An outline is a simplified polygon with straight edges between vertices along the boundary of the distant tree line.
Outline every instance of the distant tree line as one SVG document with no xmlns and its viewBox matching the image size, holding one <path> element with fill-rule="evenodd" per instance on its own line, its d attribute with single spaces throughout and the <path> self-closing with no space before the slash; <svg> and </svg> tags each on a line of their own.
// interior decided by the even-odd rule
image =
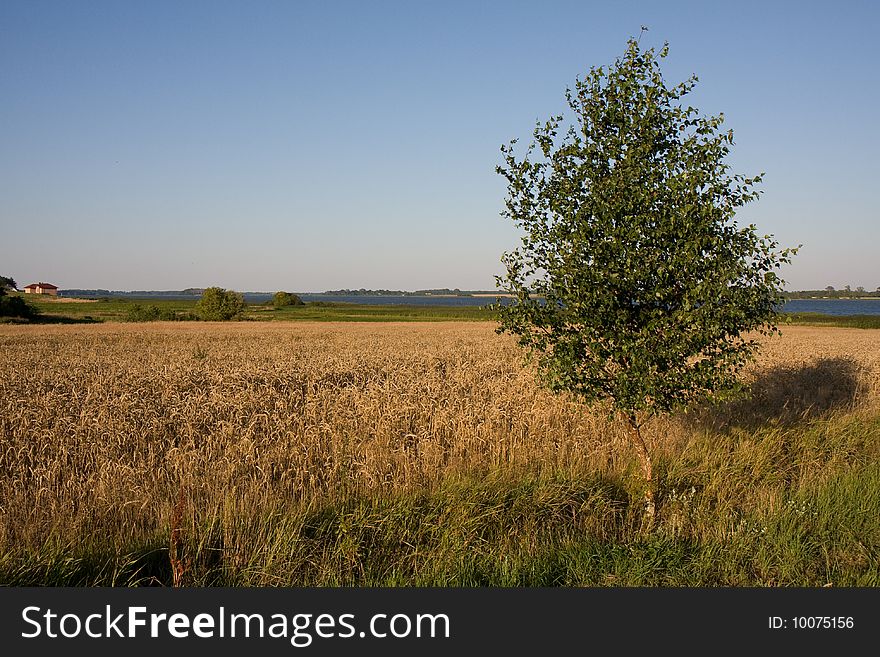
<svg viewBox="0 0 880 657">
<path fill-rule="evenodd" d="M 880 286 L 871 292 L 861 285 L 852 290 L 851 285 L 846 285 L 843 289 L 837 290 L 832 285 L 820 290 L 808 290 L 785 292 L 783 296 L 787 299 L 833 298 L 831 299 L 875 297 L 880 296 Z"/>
<path fill-rule="evenodd" d="M 198 297 L 202 295 L 205 290 L 200 288 L 188 288 L 183 290 L 138 290 L 126 291 L 102 289 L 67 289 L 59 291 L 65 296 L 74 297 L 108 298 L 115 297 L 135 297 L 139 298 L 150 297 L 165 297 L 188 296 Z"/>
<path fill-rule="evenodd" d="M 451 296 L 471 296 L 475 294 L 495 294 L 494 290 L 485 291 L 477 290 L 462 290 L 458 288 L 446 288 L 424 289 L 413 291 L 378 289 L 362 289 L 350 289 L 328 290 L 322 294 L 337 296 Z"/>
</svg>

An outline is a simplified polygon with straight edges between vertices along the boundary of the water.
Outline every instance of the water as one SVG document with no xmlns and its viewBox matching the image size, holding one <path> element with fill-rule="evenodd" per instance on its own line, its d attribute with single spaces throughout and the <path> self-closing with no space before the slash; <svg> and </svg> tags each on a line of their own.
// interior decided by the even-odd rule
<svg viewBox="0 0 880 657">
<path fill-rule="evenodd" d="M 304 293 L 299 296 L 306 302 L 319 301 L 337 303 L 347 303 L 371 305 L 398 305 L 472 307 L 484 306 L 496 302 L 496 297 L 438 296 L 380 296 L 334 295 Z M 880 315 L 880 299 L 795 299 L 785 303 L 783 311 L 793 313 L 817 313 L 837 316 L 860 315 Z M 140 296 L 128 293 L 124 295 L 109 293 L 113 296 L 122 296 L 133 300 L 146 301 L 153 299 L 182 300 L 197 300 L 198 296 L 165 294 Z M 266 303 L 272 299 L 273 293 L 251 293 L 247 292 L 243 294 L 248 303 Z M 79 296 L 76 294 L 67 294 L 64 290 L 66 296 Z"/>
<path fill-rule="evenodd" d="M 497 299 L 493 296 L 487 297 L 447 296 L 361 296 L 355 295 L 345 296 L 318 294 L 300 294 L 299 296 L 306 302 L 320 301 L 338 303 L 350 303 L 370 305 L 406 305 L 429 306 L 483 306 L 495 303 Z M 244 296 L 248 300 L 248 295 Z"/>
<path fill-rule="evenodd" d="M 786 302 L 783 308 L 784 312 L 795 313 L 816 313 L 839 316 L 860 315 L 880 315 L 880 299 L 796 299 Z"/>
<path fill-rule="evenodd" d="M 345 303 L 373 305 L 459 306 L 483 306 L 496 303 L 496 296 L 418 296 L 390 295 L 386 296 L 330 295 L 318 293 L 297 293 L 304 302 L 316 302 Z M 78 297 L 91 298 L 103 297 L 122 298 L 140 302 L 156 300 L 198 301 L 200 295 L 178 294 L 170 292 L 124 292 L 101 290 L 61 290 L 61 296 L 74 298 Z M 272 300 L 274 293 L 258 292 L 243 292 L 245 302 L 257 304 L 267 303 Z"/>
<path fill-rule="evenodd" d="M 381 305 L 481 306 L 496 302 L 495 297 L 453 297 L 431 296 L 343 296 L 316 294 L 301 294 L 301 298 L 305 301 L 343 302 L 360 304 Z M 856 315 L 880 315 L 880 299 L 800 299 L 788 301 L 783 308 L 784 312 L 797 313 L 816 313 L 839 316 Z M 267 295 L 261 301 L 271 298 Z"/>
</svg>

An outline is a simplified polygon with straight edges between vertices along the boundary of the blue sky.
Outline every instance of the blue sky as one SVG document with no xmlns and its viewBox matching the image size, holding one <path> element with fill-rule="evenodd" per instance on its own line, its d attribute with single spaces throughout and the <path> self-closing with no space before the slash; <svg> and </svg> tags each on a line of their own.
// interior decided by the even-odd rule
<svg viewBox="0 0 880 657">
<path fill-rule="evenodd" d="M 671 82 L 699 75 L 692 103 L 708 115 L 723 112 L 737 139 L 730 163 L 740 173 L 766 172 L 762 198 L 739 215 L 787 245 L 805 245 L 785 276 L 791 289 L 880 285 L 880 214 L 877 210 L 880 85 L 875 49 L 880 13 L 871 2 L 654 2 L 59 2 L 3 0 L 0 11 L 0 274 L 13 276 L 21 285 L 43 279 L 65 288 L 162 289 L 215 285 L 241 290 L 317 291 L 343 287 L 414 289 L 431 287 L 492 288 L 502 252 L 517 245 L 517 230 L 499 215 L 506 187 L 493 168 L 500 163 L 499 146 L 514 137 L 528 140 L 535 121 L 564 109 L 564 89 L 593 65 L 610 64 L 645 24 L 643 45 L 671 44 L 663 72 Z"/>
</svg>

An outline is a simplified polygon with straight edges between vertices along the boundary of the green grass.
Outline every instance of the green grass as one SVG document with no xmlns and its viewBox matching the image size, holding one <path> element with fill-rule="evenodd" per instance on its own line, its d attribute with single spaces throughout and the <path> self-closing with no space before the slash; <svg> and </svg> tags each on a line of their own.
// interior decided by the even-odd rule
<svg viewBox="0 0 880 657">
<path fill-rule="evenodd" d="M 576 479 L 551 473 L 518 478 L 480 477 L 451 481 L 432 493 L 339 499 L 315 505 L 262 508 L 258 514 L 238 506 L 235 498 L 183 528 L 182 556 L 188 585 L 377 586 L 814 586 L 880 586 L 880 416 L 839 415 L 788 429 L 695 433 L 689 448 L 673 462 L 661 462 L 661 508 L 657 526 L 645 530 L 638 495 L 629 491 L 630 481 L 595 474 Z M 171 583 L 168 531 L 114 550 L 96 537 L 91 544 L 67 545 L 61 537 L 39 550 L 0 557 L 0 581 L 7 585 L 142 585 Z"/>
<path fill-rule="evenodd" d="M 161 309 L 180 313 L 193 312 L 195 305 L 195 301 L 154 299 L 133 300 L 116 298 L 93 300 L 78 302 L 63 302 L 39 295 L 27 295 L 26 299 L 28 303 L 36 307 L 40 314 L 37 321 L 51 323 L 84 322 L 123 321 L 128 310 L 135 304 L 139 304 L 143 306 L 154 305 Z"/>
<path fill-rule="evenodd" d="M 486 321 L 494 319 L 494 315 L 490 310 L 472 306 L 379 305 L 317 302 L 309 303 L 304 306 L 259 311 L 256 306 L 249 309 L 248 317 L 256 319 L 269 319 L 275 321 L 366 321 L 385 322 L 408 321 Z"/>
<path fill-rule="evenodd" d="M 494 318 L 493 313 L 486 309 L 474 306 L 373 305 L 363 304 L 315 302 L 300 306 L 292 306 L 276 309 L 270 305 L 249 304 L 242 319 L 252 321 L 343 321 L 366 322 L 431 321 L 486 321 Z M 129 310 L 135 303 L 144 306 L 155 306 L 161 310 L 182 315 L 195 313 L 196 300 L 137 299 L 115 298 L 84 302 L 60 302 L 47 298 L 29 295 L 27 301 L 40 311 L 38 322 L 53 323 L 125 321 Z"/>
<path fill-rule="evenodd" d="M 870 329 L 880 329 L 880 315 L 866 315 L 838 316 L 815 313 L 785 313 L 786 320 L 790 319 L 791 324 L 801 325 L 824 326 Z"/>
<path fill-rule="evenodd" d="M 275 309 L 271 305 L 249 304 L 243 319 L 261 321 L 335 321 L 368 322 L 426 321 L 492 321 L 496 317 L 490 309 L 473 306 L 384 305 L 313 302 L 304 306 Z M 60 303 L 45 297 L 28 295 L 27 300 L 41 312 L 41 321 L 49 323 L 123 321 L 132 305 L 155 306 L 161 310 L 182 315 L 195 312 L 196 300 L 136 299 L 114 298 L 82 303 Z M 833 316 L 814 313 L 786 313 L 784 322 L 796 325 L 826 326 L 871 329 L 880 329 L 880 315 Z M 494 300 L 486 299 L 487 304 Z"/>
</svg>

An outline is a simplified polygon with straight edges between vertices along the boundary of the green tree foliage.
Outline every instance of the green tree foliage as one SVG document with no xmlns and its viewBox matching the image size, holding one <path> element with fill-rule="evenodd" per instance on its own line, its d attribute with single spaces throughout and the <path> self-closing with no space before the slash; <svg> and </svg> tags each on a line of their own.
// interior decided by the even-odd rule
<svg viewBox="0 0 880 657">
<path fill-rule="evenodd" d="M 647 515 L 654 514 L 652 460 L 640 429 L 648 418 L 707 398 L 718 397 L 736 387 L 737 374 L 757 350 L 756 334 L 775 332 L 783 282 L 775 272 L 794 255 L 792 249 L 780 250 L 771 236 L 758 236 L 755 225 L 740 227 L 734 220 L 736 210 L 759 196 L 754 187 L 762 178 L 733 175 L 725 159 L 733 142 L 733 131 L 722 131 L 723 115 L 706 117 L 681 101 L 696 86 L 696 76 L 670 87 L 659 67 L 669 48 L 642 50 L 634 38 L 612 66 L 594 68 L 565 95 L 576 120 L 565 124 L 561 114 L 535 126 L 533 143 L 521 159 L 514 153 L 516 140 L 501 148 L 505 164 L 496 169 L 508 182 L 505 215 L 523 229 L 522 246 L 502 257 L 507 272 L 497 280 L 499 287 L 514 296 L 512 303 L 500 306 L 500 332 L 511 332 L 536 360 L 542 381 L 553 390 L 570 392 L 587 402 L 605 401 L 626 420 L 646 478 Z"/>
<path fill-rule="evenodd" d="M 130 305 L 126 310 L 125 317 L 126 321 L 133 322 L 141 322 L 158 321 L 163 319 L 161 309 L 155 305 L 149 305 L 145 306 L 136 303 Z"/>
<path fill-rule="evenodd" d="M 242 294 L 219 287 L 209 287 L 204 292 L 201 298 L 196 305 L 196 312 L 203 319 L 209 321 L 223 321 L 230 320 L 239 316 L 243 313 L 246 305 Z"/>
<path fill-rule="evenodd" d="M 38 313 L 37 309 L 30 305 L 20 296 L 0 295 L 0 317 L 13 317 L 27 319 L 36 316 Z"/>
<path fill-rule="evenodd" d="M 301 306 L 305 305 L 301 298 L 296 294 L 283 291 L 278 291 L 273 297 L 272 303 L 274 307 L 279 308 L 289 306 Z"/>
<path fill-rule="evenodd" d="M 29 319 L 35 317 L 38 313 L 37 309 L 30 305 L 20 296 L 7 294 L 8 291 L 17 289 L 17 284 L 13 278 L 4 276 L 0 276 L 0 317 L 11 318 Z"/>
<path fill-rule="evenodd" d="M 178 312 L 169 308 L 161 308 L 155 304 L 145 305 L 134 303 L 129 306 L 125 313 L 125 320 L 129 322 L 175 321 L 192 321 L 200 319 L 197 315 L 187 312 Z"/>
</svg>

